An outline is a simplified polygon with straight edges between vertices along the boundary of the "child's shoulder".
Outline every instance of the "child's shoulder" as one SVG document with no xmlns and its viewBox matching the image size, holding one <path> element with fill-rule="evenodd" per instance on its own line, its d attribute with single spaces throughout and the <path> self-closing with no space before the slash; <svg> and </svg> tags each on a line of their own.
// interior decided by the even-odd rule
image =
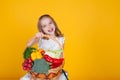
<svg viewBox="0 0 120 80">
<path fill-rule="evenodd" d="M 65 41 L 65 37 L 63 35 L 62 37 L 58 37 L 58 39 L 63 45 Z"/>
<path fill-rule="evenodd" d="M 65 40 L 65 37 L 63 36 L 62 37 L 58 37 L 56 38 L 61 39 Z"/>
</svg>

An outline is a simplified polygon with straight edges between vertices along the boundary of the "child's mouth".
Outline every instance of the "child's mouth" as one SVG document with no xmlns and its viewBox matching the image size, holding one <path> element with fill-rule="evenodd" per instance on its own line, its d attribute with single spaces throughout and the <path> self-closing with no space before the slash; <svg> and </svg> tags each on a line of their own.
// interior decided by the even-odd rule
<svg viewBox="0 0 120 80">
<path fill-rule="evenodd" d="M 49 31 L 48 29 L 48 32 L 52 32 L 53 30 L 53 29 L 52 27 Z"/>
</svg>

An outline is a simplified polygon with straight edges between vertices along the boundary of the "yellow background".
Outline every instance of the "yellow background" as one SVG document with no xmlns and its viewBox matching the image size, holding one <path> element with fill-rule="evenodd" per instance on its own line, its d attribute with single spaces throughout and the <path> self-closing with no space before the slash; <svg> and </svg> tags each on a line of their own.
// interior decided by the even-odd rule
<svg viewBox="0 0 120 80">
<path fill-rule="evenodd" d="M 49 14 L 54 18 L 58 25 L 60 29 L 64 34 L 66 38 L 65 43 L 65 55 L 66 61 L 64 69 L 68 71 L 70 80 L 120 80 L 120 7 L 119 3 L 120 4 L 119 0 L 4 0 L 0 2 L 0 77 L 2 80 L 6 79 L 10 80 L 11 79 L 15 79 L 17 80 L 27 72 L 23 71 L 21 65 L 23 61 L 23 52 L 27 42 L 37 31 L 37 23 L 39 16 L 43 15 L 44 14 Z"/>
</svg>

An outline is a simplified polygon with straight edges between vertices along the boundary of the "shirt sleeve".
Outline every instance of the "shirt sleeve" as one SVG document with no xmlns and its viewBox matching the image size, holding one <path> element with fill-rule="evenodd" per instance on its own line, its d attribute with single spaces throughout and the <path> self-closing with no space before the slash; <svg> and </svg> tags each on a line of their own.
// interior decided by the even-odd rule
<svg viewBox="0 0 120 80">
<path fill-rule="evenodd" d="M 62 45 L 64 45 L 65 41 L 65 37 L 62 37 L 61 40 Z"/>
</svg>

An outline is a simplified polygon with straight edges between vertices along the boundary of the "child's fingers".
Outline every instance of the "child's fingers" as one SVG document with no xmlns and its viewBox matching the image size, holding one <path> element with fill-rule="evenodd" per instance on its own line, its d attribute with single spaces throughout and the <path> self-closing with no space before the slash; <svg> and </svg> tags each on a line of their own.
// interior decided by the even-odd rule
<svg viewBox="0 0 120 80">
<path fill-rule="evenodd" d="M 41 31 L 41 34 L 40 32 L 42 38 L 44 35 Z"/>
<path fill-rule="evenodd" d="M 36 33 L 35 37 L 36 35 L 36 38 L 39 38 L 43 36 L 43 33 L 41 32 L 37 32 L 39 33 Z"/>
<path fill-rule="evenodd" d="M 39 33 L 36 33 L 35 36 L 37 38 L 41 37 L 40 36 Z"/>
</svg>

